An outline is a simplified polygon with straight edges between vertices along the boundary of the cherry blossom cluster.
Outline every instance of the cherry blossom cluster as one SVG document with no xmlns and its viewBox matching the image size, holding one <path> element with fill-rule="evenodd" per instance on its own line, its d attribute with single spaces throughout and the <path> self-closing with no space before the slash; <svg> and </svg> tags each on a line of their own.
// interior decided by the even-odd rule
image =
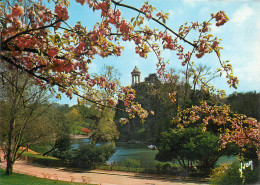
<svg viewBox="0 0 260 185">
<path fill-rule="evenodd" d="M 229 19 L 226 15 L 224 11 L 219 11 L 216 15 L 212 14 L 212 18 L 213 16 L 217 22 L 216 25 L 217 26 L 221 26 L 225 24 Z"/>
<path fill-rule="evenodd" d="M 133 89 L 129 86 L 126 87 L 122 87 L 120 91 L 121 91 L 122 95 L 120 98 L 120 100 L 124 102 L 124 106 L 126 107 L 126 111 L 127 113 L 128 111 L 130 119 L 135 118 L 136 114 L 137 114 L 139 118 L 143 121 L 146 119 L 150 112 L 151 116 L 152 115 L 155 113 L 152 111 L 148 112 L 142 108 L 141 104 L 138 104 L 138 103 L 134 101 L 135 97 L 135 90 Z M 124 122 L 127 122 L 127 119 L 123 119 L 120 121 Z"/>
<path fill-rule="evenodd" d="M 140 10 L 145 14 L 146 18 L 150 19 L 151 17 L 152 19 L 152 13 L 155 8 L 151 5 L 148 4 L 148 2 L 145 2 L 143 6 L 142 6 Z"/>
<path fill-rule="evenodd" d="M 198 54 L 197 52 L 196 56 L 197 58 L 201 58 L 205 53 L 211 53 L 215 50 L 219 50 L 218 48 L 219 42 L 220 41 L 215 38 L 214 40 L 211 40 L 211 35 L 206 35 L 206 36 L 199 40 Z"/>
<path fill-rule="evenodd" d="M 162 11 L 158 12 L 156 15 L 158 18 L 159 21 L 161 18 L 164 24 L 166 21 L 167 18 L 168 20 L 169 13 L 165 13 Z"/>
<path fill-rule="evenodd" d="M 61 4 L 57 5 L 55 7 L 55 12 L 57 16 L 59 19 L 60 20 L 64 21 L 68 20 L 69 17 L 68 14 L 67 8 L 62 6 Z"/>
</svg>

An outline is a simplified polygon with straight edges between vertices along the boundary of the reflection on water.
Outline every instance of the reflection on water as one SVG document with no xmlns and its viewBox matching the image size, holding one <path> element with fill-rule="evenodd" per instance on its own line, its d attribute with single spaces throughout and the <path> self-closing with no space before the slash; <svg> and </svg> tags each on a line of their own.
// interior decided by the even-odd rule
<svg viewBox="0 0 260 185">
<path fill-rule="evenodd" d="M 107 161 L 107 163 L 118 162 L 122 161 L 128 158 L 139 160 L 140 162 L 141 167 L 146 168 L 152 168 L 154 167 L 155 157 L 158 151 L 156 150 L 154 150 L 148 149 L 147 145 L 143 144 L 132 144 L 124 142 L 116 142 L 116 151 L 112 157 Z M 72 143 L 72 148 L 76 148 L 78 147 L 80 143 L 84 143 L 89 142 L 89 139 L 74 139 Z"/>
<path fill-rule="evenodd" d="M 141 167 L 150 168 L 152 168 L 154 165 L 155 159 L 155 155 L 156 155 L 158 151 L 148 149 L 147 145 L 139 144 L 131 144 L 123 142 L 117 142 L 116 145 L 116 153 L 106 162 L 110 163 L 115 162 L 119 162 L 129 158 L 135 159 L 140 161 L 140 163 Z"/>
</svg>

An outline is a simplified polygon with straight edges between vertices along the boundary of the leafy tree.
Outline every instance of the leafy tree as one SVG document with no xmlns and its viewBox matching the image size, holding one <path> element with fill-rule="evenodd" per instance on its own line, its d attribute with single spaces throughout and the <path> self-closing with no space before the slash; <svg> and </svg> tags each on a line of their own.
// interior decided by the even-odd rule
<svg viewBox="0 0 260 185">
<path fill-rule="evenodd" d="M 88 143 L 78 146 L 80 147 L 76 149 L 73 149 L 70 153 L 71 157 L 70 158 L 70 162 L 71 166 L 75 167 L 79 167 L 88 169 L 92 169 L 98 165 L 99 165 L 106 162 L 113 154 L 115 151 L 115 149 L 110 145 L 98 146 L 94 144 Z"/>
<path fill-rule="evenodd" d="M 45 155 L 51 152 L 53 156 L 58 158 L 62 160 L 69 158 L 68 157 L 68 153 L 71 148 L 71 139 L 69 135 L 65 135 L 61 136 L 56 139 L 54 147 L 50 150 L 44 154 L 42 155 Z"/>
<path fill-rule="evenodd" d="M 88 121 L 89 119 L 89 127 L 91 131 L 90 136 L 92 143 L 101 142 L 114 142 L 119 137 L 119 133 L 117 129 L 116 125 L 114 121 L 114 117 L 115 113 L 113 110 L 106 108 L 103 110 L 95 109 L 91 108 L 91 109 L 85 117 Z"/>
<path fill-rule="evenodd" d="M 37 144 L 36 148 L 40 146 L 45 148 L 42 155 L 46 155 L 50 154 L 54 155 L 59 158 L 63 159 L 63 153 L 66 153 L 70 148 L 71 141 L 70 136 L 70 126 L 66 118 L 66 116 L 69 112 L 70 108 L 68 105 L 62 105 L 54 103 L 52 103 L 48 111 L 48 115 L 47 115 L 50 120 L 52 120 L 53 126 L 53 130 L 55 134 L 54 134 L 49 142 L 44 142 Z"/>
<path fill-rule="evenodd" d="M 72 109 L 69 113 L 68 112 L 65 116 L 70 128 L 70 133 L 72 133 L 74 135 L 79 134 L 81 126 L 82 126 L 83 122 L 82 116 L 76 108 L 72 108 Z"/>
<path fill-rule="evenodd" d="M 156 159 L 162 161 L 172 161 L 172 162 L 176 161 L 186 170 L 190 171 L 195 164 L 204 170 L 209 171 L 216 163 L 219 157 L 223 155 L 225 151 L 220 151 L 219 148 L 220 147 L 218 141 L 219 141 L 219 137 L 209 132 L 204 132 L 199 128 L 188 128 L 183 131 L 173 130 L 167 132 L 163 132 L 159 140 L 158 147 L 159 152 L 156 156 Z"/>
<path fill-rule="evenodd" d="M 52 121 L 48 119 L 45 115 L 47 112 L 49 106 L 48 104 L 48 100 L 51 96 L 44 90 L 41 89 L 33 83 L 31 79 L 27 76 L 23 74 L 23 71 L 17 69 L 11 70 L 7 69 L 2 65 L 1 72 L 1 94 L 0 98 L 1 104 L 1 119 L 0 117 L 1 125 L 1 131 L 2 139 L 1 146 L 4 152 L 7 161 L 6 174 L 11 176 L 12 172 L 13 164 L 28 147 L 33 144 L 45 140 L 50 140 L 54 133 L 52 129 Z M 20 153 L 18 152 L 21 146 L 27 148 Z"/>
</svg>

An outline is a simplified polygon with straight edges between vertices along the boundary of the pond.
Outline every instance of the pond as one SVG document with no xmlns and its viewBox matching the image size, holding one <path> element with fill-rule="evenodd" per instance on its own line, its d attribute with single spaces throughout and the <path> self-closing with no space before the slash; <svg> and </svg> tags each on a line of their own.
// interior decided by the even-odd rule
<svg viewBox="0 0 260 185">
<path fill-rule="evenodd" d="M 107 163 L 118 162 L 122 161 L 128 158 L 130 158 L 135 159 L 140 161 L 140 166 L 143 168 L 150 169 L 154 169 L 155 157 L 158 152 L 158 150 L 154 150 L 148 149 L 148 146 L 144 144 L 135 144 L 124 142 L 116 142 L 116 151 L 113 155 L 107 162 Z M 229 162 L 236 160 L 236 156 L 223 156 L 221 157 L 220 157 L 217 163 L 217 164 Z M 91 141 L 88 139 L 73 139 L 72 142 L 72 146 L 73 148 L 77 148 L 80 143 L 85 143 Z M 99 143 L 96 145 L 100 145 Z"/>
<path fill-rule="evenodd" d="M 140 161 L 140 166 L 147 169 L 152 168 L 154 167 L 155 157 L 156 153 L 157 155 L 158 150 L 154 150 L 148 149 L 147 145 L 143 144 L 135 144 L 124 142 L 116 142 L 116 151 L 113 155 L 107 162 L 107 163 L 118 162 L 125 160 L 125 159 L 130 158 L 135 159 Z M 72 143 L 72 147 L 75 148 L 77 148 L 80 143 L 84 143 L 89 142 L 89 139 L 74 139 Z"/>
</svg>

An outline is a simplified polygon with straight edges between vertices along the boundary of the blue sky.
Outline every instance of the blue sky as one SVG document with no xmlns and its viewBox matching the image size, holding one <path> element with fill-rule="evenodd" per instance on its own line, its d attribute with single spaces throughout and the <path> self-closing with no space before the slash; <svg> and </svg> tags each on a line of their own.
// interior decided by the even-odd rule
<svg viewBox="0 0 260 185">
<path fill-rule="evenodd" d="M 223 60 L 230 60 L 234 70 L 234 75 L 238 76 L 239 82 L 238 89 L 230 89 L 224 77 L 219 78 L 213 81 L 215 87 L 225 90 L 228 95 L 235 91 L 240 92 L 255 91 L 260 92 L 260 15 L 260 1 L 246 0 L 159 0 L 152 0 L 148 2 L 154 5 L 158 11 L 162 10 L 170 13 L 169 19 L 166 24 L 175 30 L 181 25 L 186 22 L 197 21 L 201 22 L 210 19 L 210 13 L 216 13 L 220 10 L 224 10 L 229 18 L 229 22 L 221 27 L 212 26 L 212 34 L 222 39 L 221 45 L 224 49 L 221 56 Z M 100 72 L 104 64 L 115 66 L 121 73 L 120 79 L 121 85 L 131 85 L 131 72 L 136 65 L 142 73 L 141 80 L 143 80 L 148 74 L 156 72 L 156 58 L 154 54 L 150 54 L 146 59 L 140 58 L 135 52 L 133 43 L 129 42 L 122 44 L 125 48 L 120 57 L 114 57 L 104 58 L 98 57 L 91 63 L 90 72 L 96 73 Z M 74 25 L 78 20 L 90 30 L 100 17 L 98 12 L 92 12 L 85 3 L 84 7 L 72 0 L 70 9 L 69 7 L 70 24 Z M 213 69 L 220 68 L 216 55 L 208 55 L 201 60 L 193 59 L 193 61 L 209 66 Z M 181 71 L 180 61 L 177 60 L 174 52 L 167 51 L 162 54 L 170 62 L 169 66 Z M 145 1 L 143 0 L 123 0 L 122 3 L 128 4 L 140 8 Z M 122 8 L 122 15 L 129 19 L 137 14 L 126 9 Z M 77 103 L 75 98 L 70 100 L 64 96 L 59 103 L 66 103 L 72 105 Z M 145 21 L 148 26 L 155 28 L 161 28 L 150 21 Z"/>
</svg>

